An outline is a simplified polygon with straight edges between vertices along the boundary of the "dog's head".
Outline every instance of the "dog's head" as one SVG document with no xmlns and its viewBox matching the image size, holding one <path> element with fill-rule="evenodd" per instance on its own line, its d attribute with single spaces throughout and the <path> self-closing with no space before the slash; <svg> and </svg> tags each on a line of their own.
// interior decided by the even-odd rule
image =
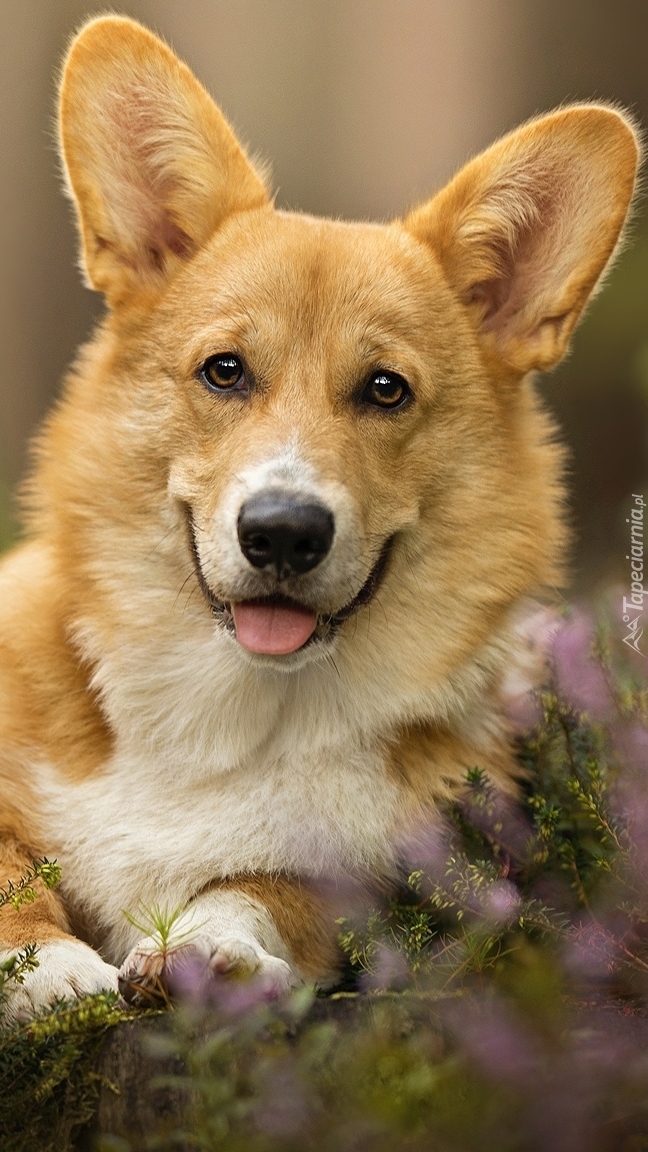
<svg viewBox="0 0 648 1152">
<path fill-rule="evenodd" d="M 264 181 L 206 92 L 163 43 L 131 20 L 109 17 L 91 21 L 74 41 L 63 74 L 60 135 L 71 192 L 78 208 L 87 278 L 107 299 L 111 315 L 51 432 L 74 473 L 75 504 L 84 488 L 83 517 L 69 533 L 93 534 L 92 566 L 98 584 L 114 563 L 111 588 L 137 552 L 140 610 L 160 580 L 159 555 L 165 554 L 173 597 L 186 575 L 200 592 L 200 617 L 248 661 L 291 670 L 355 639 L 359 616 L 371 612 L 396 665 L 403 650 L 419 683 L 430 660 L 441 677 L 476 650 L 517 598 L 556 578 L 563 536 L 560 518 L 560 454 L 526 377 L 561 360 L 575 324 L 616 248 L 632 196 L 638 151 L 633 128 L 618 110 L 594 104 L 568 107 L 524 125 L 467 165 L 447 188 L 403 219 L 386 225 L 348 224 L 275 210 Z M 114 525 L 109 546 L 101 525 L 106 518 Z"/>
</svg>

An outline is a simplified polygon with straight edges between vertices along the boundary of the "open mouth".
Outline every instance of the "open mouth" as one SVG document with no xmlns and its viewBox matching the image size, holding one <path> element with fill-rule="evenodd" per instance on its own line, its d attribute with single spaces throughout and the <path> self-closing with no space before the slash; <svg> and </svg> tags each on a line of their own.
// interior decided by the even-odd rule
<svg viewBox="0 0 648 1152">
<path fill-rule="evenodd" d="M 288 655 L 303 649 L 313 643 L 330 639 L 341 624 L 372 599 L 384 576 L 395 537 L 390 537 L 384 544 L 380 554 L 367 579 L 357 594 L 350 602 L 335 613 L 321 613 L 295 599 L 278 594 L 239 601 L 221 601 L 216 598 L 202 572 L 195 535 L 193 519 L 188 508 L 187 512 L 192 556 L 199 585 L 213 617 L 231 633 L 244 648 L 253 653 L 276 656 Z"/>
</svg>

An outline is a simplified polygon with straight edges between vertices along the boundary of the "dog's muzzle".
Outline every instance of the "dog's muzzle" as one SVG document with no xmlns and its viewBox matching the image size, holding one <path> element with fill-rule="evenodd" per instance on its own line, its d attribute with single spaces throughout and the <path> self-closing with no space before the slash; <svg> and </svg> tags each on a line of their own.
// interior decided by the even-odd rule
<svg viewBox="0 0 648 1152">
<path fill-rule="evenodd" d="M 248 651 L 267 656 L 287 656 L 311 644 L 329 642 L 343 622 L 372 599 L 384 576 L 394 541 L 393 536 L 385 541 L 363 585 L 350 601 L 337 610 L 322 612 L 292 596 L 281 593 L 280 583 L 287 578 L 293 590 L 299 577 L 313 571 L 330 552 L 335 534 L 334 516 L 325 506 L 317 502 L 301 502 L 267 492 L 249 499 L 241 508 L 237 524 L 238 541 L 242 553 L 253 568 L 271 575 L 276 591 L 265 591 L 251 598 L 221 600 L 216 597 L 202 571 L 192 510 L 186 506 L 190 545 L 198 582 L 214 618 Z"/>
</svg>

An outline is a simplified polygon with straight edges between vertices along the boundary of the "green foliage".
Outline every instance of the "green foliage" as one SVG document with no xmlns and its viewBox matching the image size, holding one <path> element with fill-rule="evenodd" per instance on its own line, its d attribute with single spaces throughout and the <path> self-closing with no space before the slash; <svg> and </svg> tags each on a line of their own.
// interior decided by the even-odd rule
<svg viewBox="0 0 648 1152">
<path fill-rule="evenodd" d="M 520 757 L 528 772 L 529 785 L 528 802 L 537 834 L 532 873 L 562 873 L 567 877 L 579 904 L 588 907 L 601 882 L 603 874 L 609 873 L 615 856 L 621 848 L 623 834 L 610 805 L 609 788 L 616 771 L 603 727 L 593 724 L 559 699 L 555 692 L 543 692 L 541 696 L 544 722 L 521 743 Z"/>
<path fill-rule="evenodd" d="M 179 931 L 178 926 L 184 911 L 184 906 L 180 905 L 173 909 L 156 904 L 149 907 L 142 907 L 137 916 L 125 910 L 123 914 L 131 925 L 138 929 L 144 937 L 150 937 L 154 942 L 159 952 L 166 955 L 172 950 L 183 946 L 190 942 L 197 933 L 199 926 L 192 925 L 190 928 Z"/>
<path fill-rule="evenodd" d="M 98 1089 L 95 1076 L 86 1064 L 98 1052 L 97 1041 L 110 1026 L 125 1018 L 126 1014 L 117 1004 L 117 995 L 108 993 L 67 1005 L 60 1001 L 49 1011 L 24 1024 L 0 1032 L 0 1128 L 2 1152 L 65 1152 L 72 1147 L 72 1133 L 91 1116 Z M 9 905 L 17 911 L 38 899 L 40 886 L 50 890 L 59 883 L 61 873 L 58 864 L 45 858 L 34 860 L 17 882 L 10 880 L 0 890 L 0 908 Z M 11 982 L 23 984 L 27 975 L 39 966 L 37 945 L 33 942 L 0 962 L 0 1008 L 9 994 Z"/>
<path fill-rule="evenodd" d="M 522 1148 L 519 1130 L 524 1097 L 517 1099 L 452 1050 L 433 1004 L 401 996 L 379 995 L 364 1003 L 351 996 L 333 1001 L 333 1008 L 353 1008 L 349 1016 L 326 1009 L 318 1014 L 310 996 L 303 991 L 293 995 L 280 1009 L 265 1005 L 236 1018 L 214 1017 L 203 1039 L 204 1020 L 185 1010 L 174 1014 L 168 1034 L 153 1038 L 156 1055 L 181 1057 L 187 1073 L 165 1078 L 164 1084 L 184 1092 L 188 1103 L 185 1122 L 171 1131 L 151 1132 L 145 1141 L 100 1141 L 98 1152 L 134 1152 L 144 1148 L 172 1150 L 179 1145 L 209 1152 L 348 1152 L 362 1148 L 377 1152 L 391 1152 L 395 1149 L 460 1149 L 471 1147 L 502 1152 Z"/>
<path fill-rule="evenodd" d="M 15 883 L 9 880 L 4 888 L 0 886 L 0 908 L 9 903 L 17 910 L 23 905 L 33 903 L 38 896 L 37 881 L 41 881 L 45 888 L 52 889 L 60 882 L 60 868 L 56 862 L 52 862 L 45 858 L 33 861 L 21 878 Z"/>
<path fill-rule="evenodd" d="M 372 909 L 363 923 L 342 922 L 340 943 L 355 971 L 373 974 L 384 947 L 403 955 L 413 976 L 444 988 L 495 968 L 527 939 L 550 947 L 568 934 L 573 904 L 586 909 L 623 845 L 623 835 L 609 806 L 610 760 L 604 732 L 548 691 L 542 694 L 544 722 L 520 743 L 520 760 L 526 772 L 526 807 L 529 818 L 521 839 L 519 826 L 512 829 L 518 842 L 512 849 L 507 811 L 483 771 L 477 767 L 467 771 L 465 795 L 447 813 L 450 828 L 445 863 L 431 875 L 424 867 L 410 871 L 405 891 L 384 909 Z M 552 877 L 566 880 L 574 898 L 555 907 L 536 896 L 537 880 Z"/>
<path fill-rule="evenodd" d="M 507 966 L 525 942 L 543 946 L 549 955 L 578 937 L 585 921 L 596 928 L 599 948 L 616 954 L 616 977 L 633 987 L 633 976 L 648 974 L 648 903 L 643 871 L 630 830 L 619 814 L 614 791 L 621 775 L 630 773 L 615 751 L 610 723 L 597 721 L 567 702 L 552 684 L 538 694 L 542 721 L 519 741 L 519 758 L 524 774 L 525 824 L 496 792 L 479 766 L 468 770 L 464 795 L 448 809 L 444 859 L 409 871 L 405 888 L 398 897 L 362 916 L 341 921 L 340 943 L 354 972 L 376 985 L 393 971 L 401 981 L 404 966 L 415 986 L 448 990 Z M 614 665 L 606 635 L 600 631 L 592 653 L 606 679 L 620 731 L 640 730 L 648 747 L 646 690 L 623 667 Z M 625 917 L 623 931 L 615 936 L 606 922 L 606 910 L 612 908 Z M 402 959 L 403 965 L 385 963 L 385 950 Z"/>
<path fill-rule="evenodd" d="M 25 976 L 39 966 L 37 955 L 38 949 L 36 944 L 32 943 L 0 962 L 0 1004 L 4 1001 L 7 995 L 6 986 L 12 981 L 20 984 L 24 983 Z"/>
<path fill-rule="evenodd" d="M 24 905 L 31 904 L 37 899 L 39 881 L 47 890 L 54 887 L 60 882 L 60 869 L 57 863 L 45 858 L 34 860 L 25 873 L 17 882 L 8 881 L 4 887 L 0 887 L 0 909 L 9 904 L 17 911 Z M 22 984 L 29 973 L 39 966 L 37 955 L 38 951 L 36 944 L 32 943 L 13 954 L 0 961 L 0 1009 L 6 999 L 11 982 Z"/>
<path fill-rule="evenodd" d="M 0 1128 L 2 1152 L 72 1152 L 74 1133 L 91 1118 L 101 1082 L 94 1069 L 106 1030 L 133 1015 L 118 1003 L 117 994 L 107 992 L 68 1004 L 60 1002 L 50 1011 L 0 1034 Z"/>
</svg>

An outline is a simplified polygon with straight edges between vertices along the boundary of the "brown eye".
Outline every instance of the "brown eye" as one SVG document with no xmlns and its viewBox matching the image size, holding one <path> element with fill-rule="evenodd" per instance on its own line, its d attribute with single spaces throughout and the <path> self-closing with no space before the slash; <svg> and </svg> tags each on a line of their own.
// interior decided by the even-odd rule
<svg viewBox="0 0 648 1152">
<path fill-rule="evenodd" d="M 211 392 L 248 392 L 247 383 L 242 362 L 237 355 L 229 353 L 222 353 L 209 358 L 199 371 L 199 376 Z"/>
<path fill-rule="evenodd" d="M 370 377 L 364 389 L 361 399 L 365 403 L 385 409 L 395 409 L 403 406 L 411 396 L 411 391 L 406 381 L 397 373 L 384 370 L 380 370 Z"/>
</svg>

